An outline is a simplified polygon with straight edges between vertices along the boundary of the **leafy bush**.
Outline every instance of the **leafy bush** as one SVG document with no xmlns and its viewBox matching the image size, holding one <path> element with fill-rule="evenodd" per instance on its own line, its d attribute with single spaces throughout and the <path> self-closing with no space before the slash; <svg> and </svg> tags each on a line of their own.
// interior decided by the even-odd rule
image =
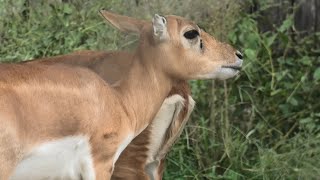
<svg viewBox="0 0 320 180">
<path fill-rule="evenodd" d="M 271 30 L 264 31 L 260 21 L 265 12 L 271 12 L 272 7 L 279 5 L 265 2 L 259 4 L 262 10 L 251 13 L 242 14 L 228 35 L 230 42 L 238 47 L 242 47 L 245 57 L 245 63 L 242 74 L 234 80 L 228 80 L 228 82 L 218 82 L 208 83 L 196 82 L 192 83 L 194 96 L 198 103 L 192 121 L 185 130 L 185 135 L 170 155 L 171 164 L 169 164 L 168 179 L 181 177 L 180 173 L 200 179 L 317 179 L 320 174 L 320 121 L 319 98 L 320 93 L 319 74 L 320 70 L 319 51 L 319 43 L 320 33 L 311 33 L 306 36 L 294 30 L 293 12 L 289 12 L 284 20 L 278 25 L 274 24 Z"/>
</svg>

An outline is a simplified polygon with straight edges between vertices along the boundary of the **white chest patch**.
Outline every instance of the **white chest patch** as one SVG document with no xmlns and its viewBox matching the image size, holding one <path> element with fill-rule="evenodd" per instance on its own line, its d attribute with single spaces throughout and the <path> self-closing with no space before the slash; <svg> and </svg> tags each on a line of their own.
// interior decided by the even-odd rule
<svg viewBox="0 0 320 180">
<path fill-rule="evenodd" d="M 81 179 L 84 180 L 95 180 L 95 173 L 92 160 L 91 153 L 90 145 L 87 137 L 83 136 L 70 136 L 72 137 L 67 137 L 42 144 L 33 150 L 19 163 L 10 179 L 11 180 L 54 180 L 58 179 L 77 180 Z"/>
</svg>

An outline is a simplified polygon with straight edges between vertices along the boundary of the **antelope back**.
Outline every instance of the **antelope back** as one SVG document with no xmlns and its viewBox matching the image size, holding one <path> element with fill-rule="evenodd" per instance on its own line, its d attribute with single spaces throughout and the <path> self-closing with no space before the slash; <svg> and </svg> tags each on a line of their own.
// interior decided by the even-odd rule
<svg viewBox="0 0 320 180">
<path fill-rule="evenodd" d="M 61 64 L 65 64 L 73 66 L 77 66 L 86 67 L 92 70 L 96 73 L 103 79 L 110 84 L 114 84 L 123 78 L 128 71 L 132 62 L 132 58 L 133 54 L 129 52 L 105 51 L 98 51 L 84 50 L 82 51 L 77 51 L 70 54 L 51 57 L 39 59 L 32 60 L 23 62 L 21 63 L 34 64 L 43 64 L 50 65 Z"/>
</svg>

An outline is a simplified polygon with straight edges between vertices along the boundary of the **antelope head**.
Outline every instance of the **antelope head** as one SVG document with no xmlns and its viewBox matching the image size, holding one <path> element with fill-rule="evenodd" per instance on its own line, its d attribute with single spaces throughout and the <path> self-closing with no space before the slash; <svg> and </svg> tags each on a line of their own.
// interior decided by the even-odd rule
<svg viewBox="0 0 320 180">
<path fill-rule="evenodd" d="M 140 35 L 140 42 L 136 54 L 143 60 L 145 64 L 151 64 L 150 61 L 165 73 L 173 78 L 186 80 L 191 79 L 219 79 L 224 80 L 232 77 L 239 73 L 243 62 L 241 53 L 228 44 L 220 42 L 208 34 L 193 22 L 181 17 L 171 15 L 165 16 L 161 16 L 157 14 L 153 17 L 152 22 L 137 19 L 130 17 L 114 14 L 105 10 L 101 10 L 101 15 L 114 26 L 120 30 L 127 33 L 134 33 Z"/>
</svg>

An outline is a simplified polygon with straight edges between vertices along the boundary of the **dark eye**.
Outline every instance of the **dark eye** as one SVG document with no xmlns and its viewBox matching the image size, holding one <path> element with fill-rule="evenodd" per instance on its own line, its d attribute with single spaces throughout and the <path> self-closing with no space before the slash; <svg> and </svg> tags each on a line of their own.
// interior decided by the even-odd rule
<svg viewBox="0 0 320 180">
<path fill-rule="evenodd" d="M 191 30 L 189 31 L 188 31 L 184 33 L 184 37 L 188 39 L 193 39 L 197 37 L 198 35 L 199 37 L 199 32 L 196 30 Z"/>
</svg>

